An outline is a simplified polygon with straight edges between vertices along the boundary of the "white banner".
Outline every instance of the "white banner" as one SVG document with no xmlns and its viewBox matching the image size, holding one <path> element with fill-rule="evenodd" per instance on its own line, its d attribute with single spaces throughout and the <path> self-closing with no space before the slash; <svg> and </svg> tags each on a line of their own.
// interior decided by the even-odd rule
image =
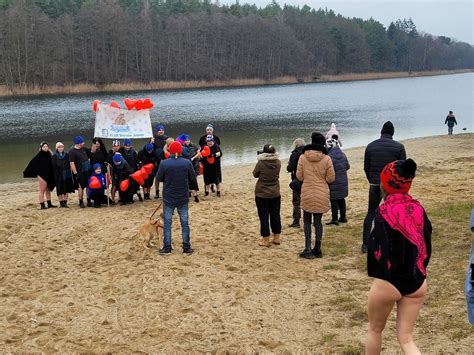
<svg viewBox="0 0 474 355">
<path fill-rule="evenodd" d="M 139 138 L 151 138 L 153 135 L 149 111 L 148 109 L 139 111 L 118 109 L 105 104 L 101 106 L 99 103 L 96 115 L 94 137 L 117 139 L 120 138 L 128 138 L 132 139 Z"/>
</svg>

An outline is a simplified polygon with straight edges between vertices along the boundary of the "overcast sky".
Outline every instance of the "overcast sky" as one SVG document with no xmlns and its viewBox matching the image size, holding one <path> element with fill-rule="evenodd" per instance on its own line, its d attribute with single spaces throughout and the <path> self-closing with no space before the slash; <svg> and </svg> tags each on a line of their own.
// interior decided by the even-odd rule
<svg viewBox="0 0 474 355">
<path fill-rule="evenodd" d="M 442 35 L 453 38 L 457 40 L 474 44 L 473 26 L 474 10 L 474 1 L 470 0 L 436 1 L 425 0 L 405 1 L 383 0 L 372 1 L 362 0 L 328 0 L 324 1 L 310 0 L 276 0 L 280 5 L 287 4 L 304 6 L 306 4 L 313 8 L 325 8 L 332 9 L 336 12 L 346 17 L 357 17 L 365 19 L 372 17 L 382 23 L 387 27 L 391 22 L 401 18 L 407 18 L 411 17 L 416 25 L 419 32 L 427 32 L 437 36 Z M 270 0 L 240 0 L 240 4 L 249 3 L 264 7 L 272 1 Z M 221 0 L 221 4 L 230 4 L 235 3 L 235 0 Z"/>
</svg>

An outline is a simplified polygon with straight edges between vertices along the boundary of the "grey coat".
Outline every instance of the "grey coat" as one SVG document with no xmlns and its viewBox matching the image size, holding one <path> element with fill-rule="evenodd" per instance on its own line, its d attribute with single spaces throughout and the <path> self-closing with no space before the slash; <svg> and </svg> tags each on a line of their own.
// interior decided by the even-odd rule
<svg viewBox="0 0 474 355">
<path fill-rule="evenodd" d="M 333 200 L 345 199 L 348 195 L 348 176 L 346 171 L 350 169 L 350 165 L 346 156 L 339 147 L 335 147 L 329 150 L 329 155 L 332 161 L 334 167 L 335 173 L 335 178 L 334 182 L 329 184 L 330 192 L 330 199 Z"/>
</svg>

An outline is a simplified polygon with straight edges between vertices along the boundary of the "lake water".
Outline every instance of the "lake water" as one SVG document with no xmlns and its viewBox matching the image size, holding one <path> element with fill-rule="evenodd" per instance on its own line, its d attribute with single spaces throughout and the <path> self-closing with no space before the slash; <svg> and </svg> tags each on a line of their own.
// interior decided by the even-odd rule
<svg viewBox="0 0 474 355">
<path fill-rule="evenodd" d="M 379 136 L 382 123 L 390 119 L 395 125 L 395 140 L 447 133 L 444 120 L 449 110 L 453 110 L 459 124 L 454 131 L 459 134 L 464 127 L 468 133 L 474 130 L 473 96 L 474 73 L 441 76 L 334 83 L 320 83 L 257 87 L 175 91 L 159 91 L 127 94 L 108 94 L 51 96 L 31 98 L 14 98 L 0 99 L 0 182 L 22 181 L 22 170 L 38 149 L 40 141 L 47 140 L 52 148 L 58 139 L 69 146 L 74 136 L 80 134 L 90 140 L 93 134 L 95 115 L 92 111 L 92 100 L 98 99 L 104 102 L 115 100 L 123 106 L 123 99 L 128 96 L 135 98 L 149 97 L 156 105 L 151 112 L 152 124 L 164 123 L 167 128 L 167 134 L 174 137 L 187 132 L 195 142 L 204 134 L 206 125 L 211 122 L 222 142 L 224 165 L 256 162 L 256 150 L 269 142 L 277 146 L 282 158 L 286 159 L 289 155 L 292 141 L 299 136 L 309 141 L 312 131 L 326 132 L 332 122 L 336 123 L 344 148 L 363 146 Z M 144 141 L 137 141 L 133 143 L 137 150 L 143 146 Z M 107 140 L 106 145 L 110 146 L 111 141 Z"/>
</svg>

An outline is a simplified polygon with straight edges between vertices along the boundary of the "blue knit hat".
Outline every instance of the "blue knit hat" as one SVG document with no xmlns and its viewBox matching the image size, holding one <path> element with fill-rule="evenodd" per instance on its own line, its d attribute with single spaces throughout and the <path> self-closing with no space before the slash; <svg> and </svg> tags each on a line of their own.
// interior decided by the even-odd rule
<svg viewBox="0 0 474 355">
<path fill-rule="evenodd" d="M 115 153 L 113 157 L 113 162 L 118 165 L 119 164 L 122 162 L 123 158 L 120 153 Z"/>
<path fill-rule="evenodd" d="M 131 146 L 132 144 L 132 143 L 131 139 L 125 139 L 124 142 L 124 146 Z"/>
<path fill-rule="evenodd" d="M 191 138 L 190 135 L 186 134 L 181 134 L 178 138 L 178 140 L 180 140 L 184 142 L 185 141 Z"/>
<path fill-rule="evenodd" d="M 74 139 L 74 144 L 77 145 L 84 143 L 84 138 L 81 136 L 76 136 Z"/>
<path fill-rule="evenodd" d="M 151 152 L 152 152 L 154 148 L 153 144 L 149 143 L 147 144 L 146 144 L 144 148 L 145 148 L 146 151 Z"/>
<path fill-rule="evenodd" d="M 161 124 L 159 125 L 158 125 L 155 127 L 156 131 L 160 131 L 161 130 L 165 131 L 165 126 Z"/>
<path fill-rule="evenodd" d="M 94 171 L 99 168 L 102 169 L 101 164 L 100 163 L 96 163 L 93 165 L 93 169 Z"/>
</svg>

